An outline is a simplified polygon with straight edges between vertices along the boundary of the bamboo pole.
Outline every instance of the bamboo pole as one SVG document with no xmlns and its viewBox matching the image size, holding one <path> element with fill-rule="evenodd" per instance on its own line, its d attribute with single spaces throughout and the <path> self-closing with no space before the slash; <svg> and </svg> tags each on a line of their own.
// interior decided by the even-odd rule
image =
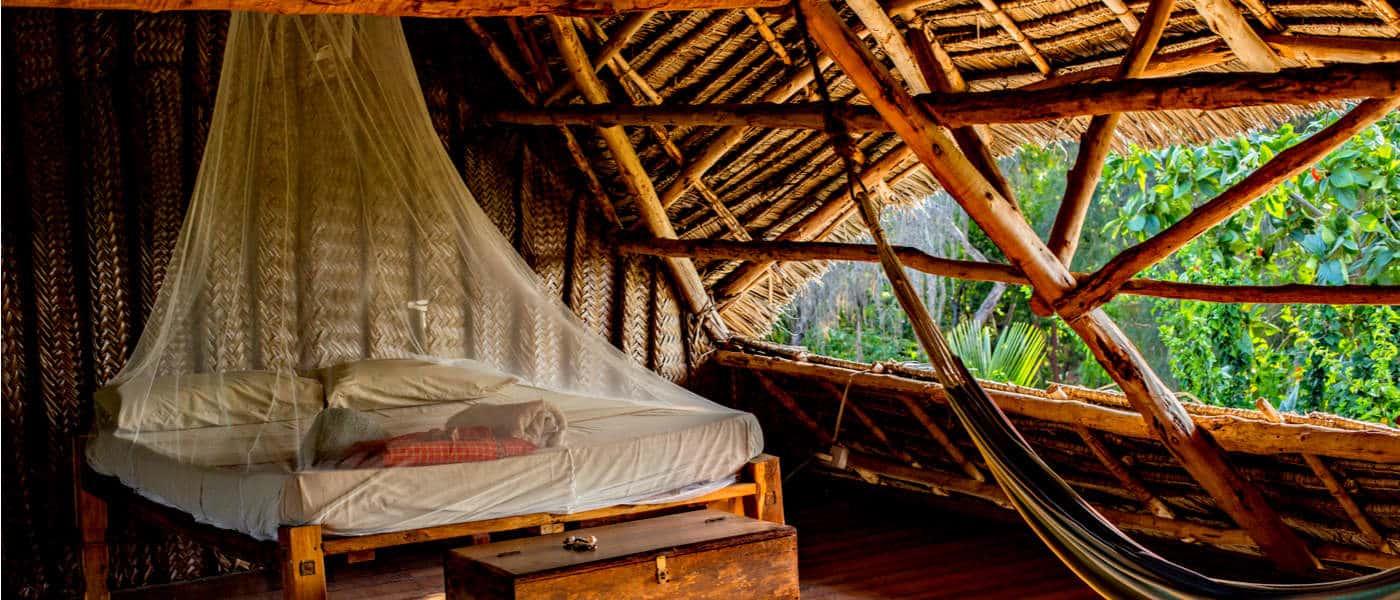
<svg viewBox="0 0 1400 600">
<path fill-rule="evenodd" d="M 1147 279 L 1131 279 L 1118 288 L 1119 294 L 1220 303 L 1362 305 L 1400 305 L 1400 286 L 1364 285 L 1327 286 L 1292 284 L 1272 286 L 1243 286 L 1199 284 Z M 825 242 L 783 241 L 754 241 L 745 243 L 721 240 L 696 239 L 680 240 L 624 240 L 617 245 L 621 251 L 661 256 L 686 257 L 708 261 L 727 259 L 762 263 L 831 260 L 862 262 L 877 262 L 877 252 L 873 245 Z M 936 257 L 914 247 L 895 246 L 898 257 L 910 268 L 933 275 L 967 280 L 1029 285 L 1029 279 L 1010 265 Z M 721 302 L 729 297 L 725 292 L 719 292 L 716 299 Z M 1086 273 L 1074 273 L 1077 279 L 1087 277 Z"/>
<path fill-rule="evenodd" d="M 1172 77 L 1091 82 L 1030 90 L 1022 88 L 995 91 L 921 95 L 916 98 L 938 116 L 942 125 L 953 128 L 981 124 L 1030 123 L 1100 114 L 1170 110 L 1213 110 L 1274 104 L 1309 104 L 1343 99 L 1400 96 L 1400 62 L 1368 65 L 1344 65 L 1286 70 L 1276 74 L 1204 73 Z M 484 120 L 527 125 L 599 125 L 778 128 L 783 129 L 822 129 L 827 108 L 850 131 L 890 131 L 890 127 L 870 106 L 840 103 L 828 107 L 822 102 L 761 103 L 675 104 L 648 106 L 615 104 L 548 107 L 484 107 Z"/>
<path fill-rule="evenodd" d="M 1314 454 L 1303 453 L 1302 457 L 1327 490 L 1342 507 L 1359 531 L 1376 550 L 1389 554 L 1395 554 L 1396 550 L 1391 547 L 1363 510 L 1323 460 Z M 1281 424 L 1285 420 L 1273 405 L 1263 398 L 1257 398 L 1256 407 L 1272 422 Z"/>
<path fill-rule="evenodd" d="M 591 63 L 595 73 L 606 67 L 612 60 L 618 56 L 629 41 L 641 28 L 647 22 L 655 15 L 657 11 L 645 11 L 628 16 L 598 53 Z M 558 86 L 546 96 L 542 104 L 547 106 L 555 104 L 571 93 L 577 90 L 577 82 L 571 78 Z"/>
<path fill-rule="evenodd" d="M 595 205 L 603 217 L 616 228 L 621 228 L 621 223 L 616 211 L 614 204 L 592 168 L 584 150 L 570 130 L 566 126 L 560 125 L 557 130 L 565 141 L 566 148 L 571 159 L 584 178 L 585 184 Z M 533 104 L 538 103 L 538 94 L 514 65 L 504 51 L 490 34 L 476 19 L 463 19 L 468 27 L 482 44 L 498 68 L 526 102 Z"/>
<path fill-rule="evenodd" d="M 1184 417 L 1208 432 L 1227 451 L 1264 456 L 1307 453 L 1338 459 L 1391 464 L 1400 463 L 1400 434 L 1392 430 L 1350 430 L 1307 424 L 1276 423 L 1230 415 L 1188 415 Z M 762 374 L 768 373 L 811 381 L 826 381 L 842 387 L 848 383 L 857 388 L 898 396 L 904 395 L 945 405 L 948 401 L 937 383 L 908 376 L 874 372 L 863 362 L 858 369 L 783 358 L 761 356 L 733 350 L 718 350 L 714 356 L 715 364 Z M 1093 430 L 1134 439 L 1158 441 L 1141 414 L 1129 410 L 1071 399 L 1056 399 L 1041 391 L 984 382 L 984 388 L 998 406 L 1007 413 L 1070 427 L 1085 426 Z"/>
<path fill-rule="evenodd" d="M 1231 0 L 1192 0 L 1196 12 L 1204 18 L 1211 30 L 1222 38 L 1242 63 L 1257 72 L 1275 72 L 1282 68 L 1282 61 L 1272 48 L 1262 39 Z"/>
<path fill-rule="evenodd" d="M 1400 95 L 1388 98 L 1366 100 L 1327 128 L 1283 151 L 1245 178 L 1209 201 L 1198 207 L 1181 220 L 1154 236 L 1118 254 L 1060 302 L 1051 301 L 1061 316 L 1068 321 L 1098 306 L 1110 299 L 1117 288 L 1137 274 L 1164 259 L 1206 231 L 1225 220 L 1283 182 L 1299 174 L 1359 132 L 1400 106 Z"/>
<path fill-rule="evenodd" d="M 753 25 L 775 56 L 785 65 L 792 65 L 793 61 L 777 37 L 774 31 L 768 24 L 762 15 L 756 9 L 748 8 L 743 11 L 745 15 Z"/>
<path fill-rule="evenodd" d="M 247 11 L 289 15 L 342 14 L 437 18 L 494 17 L 519 17 L 548 15 L 602 17 L 645 11 L 696 11 L 753 8 L 777 8 L 787 5 L 786 0 L 441 0 L 433 1 L 411 0 L 342 0 L 331 2 L 323 0 L 7 0 L 4 6 L 93 10 L 129 10 L 149 12 L 184 11 Z"/>
<path fill-rule="evenodd" d="M 635 104 L 642 105 L 643 99 L 627 85 L 625 79 L 631 81 L 645 99 L 654 104 L 661 104 L 663 99 L 659 93 L 646 79 L 636 72 L 629 61 L 618 51 L 613 54 L 609 65 L 618 79 L 620 86 Z M 692 183 L 705 199 L 713 211 L 731 231 L 737 240 L 746 241 L 753 239 L 748 232 L 717 194 L 704 182 L 698 180 Z M 684 155 L 671 138 L 664 126 L 652 125 L 649 129 L 667 156 L 678 166 L 684 166 L 685 162 Z M 596 21 L 589 20 L 585 22 L 575 21 L 585 33 L 604 43 L 610 42 L 607 35 Z"/>
<path fill-rule="evenodd" d="M 675 239 L 675 232 L 665 211 L 657 197 L 655 189 L 627 136 L 620 126 L 598 128 L 599 133 L 615 159 L 619 173 L 633 195 L 641 219 L 655 237 Z M 607 92 L 593 70 L 577 32 L 563 18 L 550 16 L 547 21 L 568 69 L 575 79 L 582 94 L 591 103 L 608 102 Z M 714 340 L 725 340 L 730 335 L 726 326 L 714 307 L 692 262 L 685 258 L 667 258 L 665 261 L 692 314 L 705 315 L 705 328 Z"/>
<path fill-rule="evenodd" d="M 1016 209 L 986 181 L 948 139 L 927 109 L 898 87 L 897 83 L 824 0 L 799 0 L 810 34 L 910 147 L 940 183 L 1012 262 L 1030 279 L 1037 295 L 1054 306 L 1075 286 L 1075 279 L 1062 262 L 1043 244 Z M 1282 569 L 1303 573 L 1317 568 L 1317 561 L 1293 531 L 1287 528 L 1257 488 L 1230 469 L 1220 449 L 1210 436 L 1194 425 L 1171 392 L 1112 321 L 1099 309 L 1068 322 L 1149 423 L 1169 450 L 1215 500 L 1218 506 L 1252 535 Z"/>
<path fill-rule="evenodd" d="M 1047 242 L 1049 248 L 1065 266 L 1070 266 L 1078 245 L 1084 221 L 1095 190 L 1101 177 L 1103 163 L 1109 153 L 1114 133 L 1122 117 L 1122 113 L 1107 113 L 1094 116 L 1081 138 L 1076 160 L 1067 177 L 1067 186 Z M 1158 45 L 1175 5 L 1175 0 L 1152 0 L 1144 17 L 1145 25 L 1137 31 L 1122 61 L 1118 80 L 1128 80 L 1141 77 Z"/>
</svg>

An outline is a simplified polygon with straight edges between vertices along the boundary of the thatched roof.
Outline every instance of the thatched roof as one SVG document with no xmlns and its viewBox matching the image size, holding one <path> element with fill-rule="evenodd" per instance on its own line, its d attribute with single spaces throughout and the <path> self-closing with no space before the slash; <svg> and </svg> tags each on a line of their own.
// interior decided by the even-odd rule
<svg viewBox="0 0 1400 600">
<path fill-rule="evenodd" d="M 636 28 L 620 53 L 624 70 L 599 70 L 616 104 L 701 104 L 811 101 L 819 98 L 811 84 L 785 96 L 783 86 L 810 74 L 801 29 L 790 8 L 777 9 L 654 13 L 640 21 L 633 13 L 592 21 L 610 36 Z M 1021 0 L 996 4 L 991 0 L 903 0 L 885 6 L 902 27 L 922 27 L 945 51 L 972 91 L 1054 86 L 1057 81 L 1110 78 L 1130 41 L 1147 2 L 1122 4 L 1114 0 Z M 749 128 L 738 143 L 700 177 L 714 196 L 709 199 L 692 185 L 668 210 L 680 238 L 737 238 L 712 206 L 714 197 L 723 202 L 754 239 L 775 239 L 844 189 L 841 163 L 823 131 Z M 1397 31 L 1380 10 L 1360 1 L 1250 1 L 1238 7 L 1265 40 L 1275 45 L 1284 67 L 1318 66 L 1322 62 L 1288 46 L 1291 40 L 1327 43 L 1355 38 L 1397 40 Z M 1162 111 L 1129 114 L 1118 127 L 1114 146 L 1198 143 L 1277 123 L 1318 107 L 1267 105 L 1212 111 Z M 1171 75 L 1192 71 L 1229 72 L 1248 70 L 1192 6 L 1183 2 L 1173 12 L 1155 56 Z M 737 334 L 765 335 L 777 313 L 802 286 L 825 270 L 823 262 L 786 263 L 736 297 L 720 297 L 723 316 Z M 674 185 L 681 169 L 715 146 L 724 133 L 720 127 L 628 127 L 628 132 L 658 192 Z M 990 149 L 1005 156 L 1021 146 L 1079 139 L 1090 118 L 990 125 Z M 635 207 L 625 206 L 628 193 L 604 146 L 587 127 L 573 126 L 627 223 L 633 221 Z M 896 201 L 926 198 L 937 186 L 911 155 L 889 173 Z M 504 24 L 483 19 L 484 30 L 528 78 L 530 59 L 518 52 Z M 709 292 L 732 291 L 734 260 L 697 265 Z M 536 23 L 538 43 L 555 87 L 569 79 L 542 24 Z M 900 144 L 892 132 L 863 133 L 860 146 L 872 163 Z M 867 103 L 836 66 L 827 70 L 833 100 L 855 104 Z M 863 233 L 853 222 L 826 228 L 819 240 L 848 241 Z M 579 29 L 594 36 L 589 49 L 595 55 L 604 42 L 580 20 Z M 988 9 L 997 8 L 1017 27 L 1014 35 Z M 573 93 L 562 96 L 564 102 L 585 103 Z M 662 131 L 674 145 L 670 150 L 658 140 Z M 848 14 L 848 22 L 859 29 L 859 21 Z"/>
</svg>

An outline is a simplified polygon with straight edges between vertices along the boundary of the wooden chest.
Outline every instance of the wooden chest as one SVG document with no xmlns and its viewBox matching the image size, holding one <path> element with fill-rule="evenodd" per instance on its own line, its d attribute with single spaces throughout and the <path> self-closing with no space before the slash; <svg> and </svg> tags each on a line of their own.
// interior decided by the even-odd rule
<svg viewBox="0 0 1400 600">
<path fill-rule="evenodd" d="M 630 522 L 452 550 L 446 554 L 444 568 L 448 600 L 559 599 L 593 598 L 608 599 L 710 598 L 728 600 L 768 598 L 795 598 L 799 596 L 796 533 L 792 527 L 713 510 L 701 510 Z M 567 536 L 596 536 L 597 549 L 580 553 L 562 547 Z"/>
</svg>

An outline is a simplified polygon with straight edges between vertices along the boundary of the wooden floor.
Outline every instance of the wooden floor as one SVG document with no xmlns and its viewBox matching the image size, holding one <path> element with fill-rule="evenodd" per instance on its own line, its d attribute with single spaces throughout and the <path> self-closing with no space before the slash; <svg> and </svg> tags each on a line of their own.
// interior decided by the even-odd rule
<svg viewBox="0 0 1400 600">
<path fill-rule="evenodd" d="M 798 528 L 802 598 L 820 600 L 900 598 L 904 599 L 969 598 L 1068 599 L 1097 597 L 1065 568 L 1023 525 L 973 517 L 916 503 L 902 503 L 869 490 L 814 485 L 790 487 L 788 496 L 789 522 Z M 439 549 L 400 552 L 369 563 L 347 565 L 337 560 L 328 567 L 332 600 L 364 599 L 411 600 L 444 598 Z M 281 598 L 277 591 L 238 595 L 207 587 L 193 594 L 162 592 L 158 597 L 239 598 Z"/>
</svg>

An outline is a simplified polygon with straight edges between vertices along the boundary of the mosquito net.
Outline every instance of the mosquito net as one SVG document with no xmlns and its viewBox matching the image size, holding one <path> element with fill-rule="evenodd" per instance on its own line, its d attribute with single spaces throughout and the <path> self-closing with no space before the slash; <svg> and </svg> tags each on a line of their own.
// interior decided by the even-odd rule
<svg viewBox="0 0 1400 600">
<path fill-rule="evenodd" d="M 210 523 L 269 539 L 281 524 L 320 523 L 332 533 L 361 534 L 541 511 L 568 512 L 614 504 L 667 500 L 721 486 L 763 443 L 754 418 L 707 401 L 641 367 L 587 328 L 546 289 L 479 208 L 448 157 L 433 129 L 398 20 L 355 16 L 233 15 L 211 133 L 183 229 L 152 314 L 132 357 L 116 379 L 96 395 L 99 434 L 87 452 L 93 468 Z"/>
</svg>

